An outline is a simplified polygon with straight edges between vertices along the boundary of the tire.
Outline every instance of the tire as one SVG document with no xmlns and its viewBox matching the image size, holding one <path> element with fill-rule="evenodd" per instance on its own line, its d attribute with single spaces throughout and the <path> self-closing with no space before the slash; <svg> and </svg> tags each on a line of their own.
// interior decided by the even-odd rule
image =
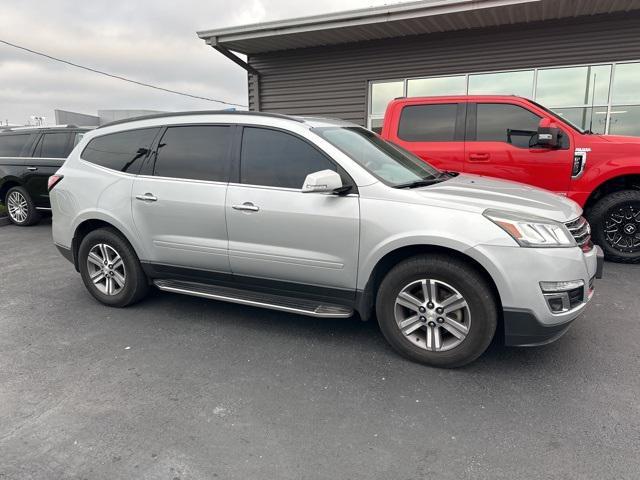
<svg viewBox="0 0 640 480">
<path fill-rule="evenodd" d="M 113 307 L 123 307 L 131 305 L 141 300 L 146 294 L 148 290 L 148 282 L 137 256 L 128 241 L 113 229 L 104 228 L 93 231 L 86 235 L 80 245 L 78 252 L 78 264 L 83 282 L 93 297 L 103 304 Z M 108 263 L 104 264 L 105 257 Z M 119 256 L 121 263 L 117 260 Z"/>
<path fill-rule="evenodd" d="M 10 221 L 14 224 L 20 226 L 29 226 L 37 224 L 41 217 L 35 206 L 35 205 L 26 189 L 22 187 L 14 187 L 8 190 L 5 200 L 5 204 Z"/>
<path fill-rule="evenodd" d="M 595 243 L 601 246 L 607 260 L 624 263 L 640 263 L 640 190 L 623 190 L 608 195 L 599 200 L 587 215 L 592 227 L 592 237 Z"/>
<path fill-rule="evenodd" d="M 399 353 L 410 359 L 430 366 L 450 368 L 463 366 L 478 358 L 488 347 L 496 331 L 498 313 L 495 298 L 486 280 L 468 263 L 447 255 L 435 254 L 416 256 L 403 261 L 390 270 L 381 283 L 376 300 L 376 311 L 379 324 L 384 337 Z M 407 292 L 422 304 L 423 315 L 411 301 L 412 309 L 396 303 L 400 292 Z M 445 305 L 456 298 L 456 294 L 461 296 L 466 306 L 448 313 L 437 309 L 439 305 Z M 426 282 L 427 293 L 431 284 L 435 285 L 436 301 L 432 304 L 422 288 L 422 279 Z M 419 327 L 407 335 L 401 330 L 399 322 L 410 321 L 412 317 L 419 320 L 403 326 L 407 331 Z M 446 308 L 453 308 L 460 304 L 458 300 Z M 441 342 L 438 350 L 436 340 L 439 336 Z M 429 338 L 428 330 L 432 332 Z"/>
</svg>

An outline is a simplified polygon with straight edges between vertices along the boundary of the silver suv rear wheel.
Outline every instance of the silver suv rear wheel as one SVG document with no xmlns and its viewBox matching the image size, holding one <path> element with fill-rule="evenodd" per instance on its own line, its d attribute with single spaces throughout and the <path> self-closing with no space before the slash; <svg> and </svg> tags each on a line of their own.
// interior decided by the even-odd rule
<svg viewBox="0 0 640 480">
<path fill-rule="evenodd" d="M 126 271 L 124 263 L 119 253 L 112 246 L 102 243 L 92 246 L 87 257 L 87 267 L 91 280 L 99 291 L 106 295 L 116 295 L 126 286 Z"/>
</svg>

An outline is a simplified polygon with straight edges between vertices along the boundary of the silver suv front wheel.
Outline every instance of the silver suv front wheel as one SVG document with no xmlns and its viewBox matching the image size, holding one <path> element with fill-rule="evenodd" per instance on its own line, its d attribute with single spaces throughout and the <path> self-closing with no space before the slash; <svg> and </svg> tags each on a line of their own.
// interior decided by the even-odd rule
<svg viewBox="0 0 640 480">
<path fill-rule="evenodd" d="M 410 283 L 403 288 L 396 298 L 395 305 L 395 317 L 398 327 L 406 338 L 420 348 L 435 352 L 451 350 L 465 340 L 471 325 L 471 316 L 468 303 L 459 291 L 443 281 L 431 279 L 421 279 Z"/>
<path fill-rule="evenodd" d="M 471 264 L 457 257 L 439 253 L 421 255 L 405 259 L 390 270 L 381 282 L 376 298 L 376 312 L 382 333 L 392 346 L 406 357 L 425 364 L 442 367 L 458 367 L 473 361 L 485 351 L 494 336 L 497 323 L 497 301 L 488 277 Z"/>
</svg>

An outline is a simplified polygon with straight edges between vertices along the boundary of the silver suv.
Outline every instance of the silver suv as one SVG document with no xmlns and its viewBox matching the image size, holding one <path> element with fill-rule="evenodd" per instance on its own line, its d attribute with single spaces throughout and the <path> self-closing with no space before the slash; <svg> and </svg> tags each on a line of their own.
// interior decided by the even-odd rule
<svg viewBox="0 0 640 480">
<path fill-rule="evenodd" d="M 388 342 L 406 357 L 431 365 L 451 367 L 466 364 L 483 353 L 499 328 L 508 345 L 537 345 L 559 338 L 582 311 L 593 294 L 593 279 L 600 276 L 603 255 L 590 241 L 589 228 L 577 203 L 539 189 L 483 177 L 442 172 L 364 128 L 342 121 L 242 112 L 201 112 L 151 116 L 109 124 L 86 134 L 60 170 L 50 179 L 54 241 L 61 253 L 74 264 L 90 293 L 103 304 L 121 308 L 143 299 L 150 285 L 167 291 L 318 317 L 349 317 L 356 313 L 365 321 L 375 315 Z"/>
</svg>

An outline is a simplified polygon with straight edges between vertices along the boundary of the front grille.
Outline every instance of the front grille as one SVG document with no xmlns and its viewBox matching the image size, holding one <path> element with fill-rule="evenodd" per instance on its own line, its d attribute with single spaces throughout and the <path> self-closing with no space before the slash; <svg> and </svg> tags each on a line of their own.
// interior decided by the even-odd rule
<svg viewBox="0 0 640 480">
<path fill-rule="evenodd" d="M 590 251 L 594 245 L 591 241 L 591 229 L 589 224 L 584 217 L 579 217 L 579 218 L 566 223 L 566 226 L 576 241 L 579 247 L 584 251 Z"/>
</svg>

